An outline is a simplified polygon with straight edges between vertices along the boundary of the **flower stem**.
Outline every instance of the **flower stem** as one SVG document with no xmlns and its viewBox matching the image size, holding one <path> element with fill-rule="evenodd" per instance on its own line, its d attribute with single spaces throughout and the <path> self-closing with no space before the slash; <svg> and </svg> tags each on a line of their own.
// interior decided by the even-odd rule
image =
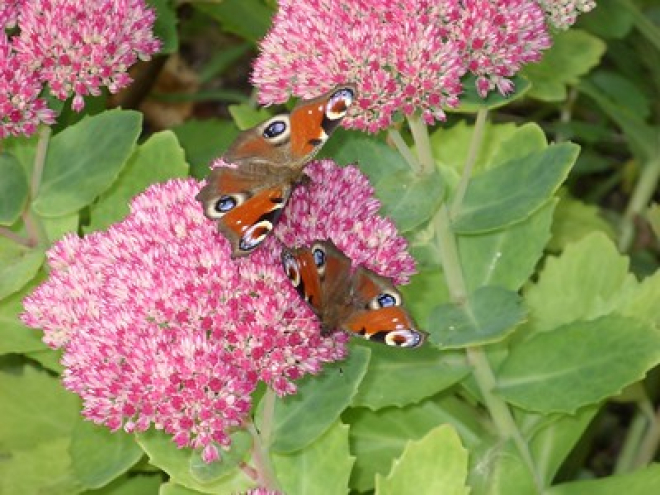
<svg viewBox="0 0 660 495">
<path fill-rule="evenodd" d="M 430 174 L 435 167 L 435 162 L 433 158 L 427 127 L 419 114 L 413 114 L 407 117 L 407 118 L 412 135 L 416 145 L 417 156 L 418 156 L 421 167 L 420 174 Z"/>
<path fill-rule="evenodd" d="M 652 402 L 645 393 L 642 398 L 637 401 L 638 409 L 632 421 L 616 464 L 614 470 L 614 474 L 623 474 L 628 473 L 647 465 L 652 462 L 660 442 L 660 409 L 654 412 L 654 407 Z"/>
<path fill-rule="evenodd" d="M 528 446 L 514 419 L 511 411 L 505 401 L 494 393 L 496 385 L 496 379 L 483 347 L 472 347 L 466 349 L 466 356 L 473 370 L 473 375 L 489 412 L 502 438 L 513 440 L 523 460 L 529 469 L 539 493 L 543 490 L 543 483 Z M 451 222 L 447 205 L 443 201 L 434 219 L 435 236 L 447 285 L 452 302 L 463 305 L 467 300 L 467 289 L 461 265 L 456 235 L 451 228 Z M 476 156 L 481 137 L 472 140 L 475 148 L 471 150 L 470 155 Z M 467 164 L 464 174 L 469 176 L 472 166 Z M 483 128 L 485 120 L 485 113 L 478 120 Z M 430 148 L 425 152 L 418 149 L 418 153 L 421 157 L 430 152 Z"/>
<path fill-rule="evenodd" d="M 257 431 L 253 424 L 250 424 L 248 428 L 254 440 L 253 459 L 258 476 L 258 482 L 260 487 L 276 491 L 281 490 L 271 462 L 269 453 L 270 439 L 273 424 L 275 404 L 275 393 L 272 389 L 268 388 L 263 397 L 264 405 L 262 412 L 261 431 Z"/>
<path fill-rule="evenodd" d="M 41 182 L 51 133 L 51 128 L 48 126 L 41 126 L 39 129 L 39 135 L 33 169 L 30 191 L 31 198 L 36 198 Z"/>
<path fill-rule="evenodd" d="M 450 215 L 453 219 L 458 213 L 462 204 L 469 181 L 471 177 L 478 152 L 482 144 L 488 110 L 482 107 L 477 113 L 474 129 L 467 156 L 460 180 L 456 189 L 450 210 Z"/>
<path fill-rule="evenodd" d="M 399 131 L 393 128 L 389 128 L 388 132 L 388 136 L 397 149 L 397 150 L 408 164 L 415 174 L 421 174 L 422 170 L 422 166 L 403 139 Z"/>
</svg>

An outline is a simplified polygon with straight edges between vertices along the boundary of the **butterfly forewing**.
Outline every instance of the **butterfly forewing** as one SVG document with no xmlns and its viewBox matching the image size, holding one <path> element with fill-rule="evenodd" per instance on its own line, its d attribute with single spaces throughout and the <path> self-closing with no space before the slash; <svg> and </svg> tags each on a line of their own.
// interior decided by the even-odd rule
<svg viewBox="0 0 660 495">
<path fill-rule="evenodd" d="M 218 222 L 218 230 L 230 241 L 232 248 L 232 257 L 246 256 L 259 246 L 272 231 L 277 223 L 294 187 L 305 182 L 304 167 L 325 142 L 330 134 L 342 120 L 355 98 L 355 89 L 351 86 L 341 86 L 315 99 L 301 101 L 290 114 L 279 115 L 241 133 L 223 156 L 224 161 L 234 164 L 236 168 L 222 167 L 214 169 L 207 178 L 207 183 L 197 196 L 207 217 Z"/>
</svg>

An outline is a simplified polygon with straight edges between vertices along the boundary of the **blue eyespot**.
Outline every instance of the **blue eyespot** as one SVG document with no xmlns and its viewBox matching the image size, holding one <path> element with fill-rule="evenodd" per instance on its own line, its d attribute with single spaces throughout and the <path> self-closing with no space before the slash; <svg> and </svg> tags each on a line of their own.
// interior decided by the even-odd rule
<svg viewBox="0 0 660 495">
<path fill-rule="evenodd" d="M 215 210 L 220 213 L 225 213 L 233 209 L 237 206 L 237 202 L 234 197 L 225 195 L 225 196 L 220 197 L 217 201 L 215 205 Z"/>
<path fill-rule="evenodd" d="M 378 296 L 377 297 L 377 303 L 380 308 L 396 306 L 397 305 L 397 301 L 395 297 L 391 294 L 385 293 Z"/>
<path fill-rule="evenodd" d="M 323 249 L 317 247 L 313 250 L 313 254 L 314 262 L 317 267 L 317 268 L 321 268 L 325 265 L 326 261 L 326 255 Z"/>
<path fill-rule="evenodd" d="M 287 128 L 286 122 L 280 120 L 276 120 L 269 124 L 263 131 L 263 137 L 269 139 L 275 138 L 285 132 Z"/>
</svg>

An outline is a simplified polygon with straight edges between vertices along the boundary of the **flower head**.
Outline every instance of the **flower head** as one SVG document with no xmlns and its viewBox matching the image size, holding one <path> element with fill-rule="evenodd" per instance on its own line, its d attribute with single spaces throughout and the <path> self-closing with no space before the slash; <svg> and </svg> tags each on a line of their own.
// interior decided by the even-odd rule
<svg viewBox="0 0 660 495">
<path fill-rule="evenodd" d="M 382 204 L 373 196 L 374 191 L 367 178 L 355 166 L 339 167 L 331 160 L 319 160 L 309 164 L 305 170 L 311 179 L 311 184 L 296 189 L 275 231 L 275 235 L 287 246 L 309 245 L 315 240 L 331 239 L 353 262 L 353 266 L 362 265 L 382 275 L 393 279 L 396 284 L 404 284 L 415 271 L 414 259 L 407 251 L 407 241 L 399 235 L 393 221 L 377 214 Z"/>
<path fill-rule="evenodd" d="M 319 372 L 322 364 L 343 358 L 346 336 L 321 337 L 316 320 L 299 300 L 280 266 L 279 252 L 263 249 L 244 260 L 231 261 L 229 244 L 203 215 L 194 197 L 201 186 L 194 180 L 177 180 L 150 188 L 132 202 L 130 216 L 106 230 L 81 238 L 69 235 L 49 250 L 50 278 L 24 301 L 23 321 L 30 326 L 44 329 L 44 341 L 54 347 L 64 347 L 64 386 L 82 396 L 86 418 L 114 429 L 141 431 L 154 425 L 172 435 L 177 445 L 201 448 L 207 462 L 218 457 L 217 447 L 228 447 L 230 431 L 243 425 L 251 406 L 250 394 L 261 380 L 281 395 L 295 393 L 294 381 L 306 374 Z"/>
<path fill-rule="evenodd" d="M 253 81 L 260 91 L 259 98 L 262 103 L 283 102 L 291 93 L 304 97 L 311 97 L 336 84 L 350 82 L 358 86 L 359 101 L 342 124 L 372 132 L 388 127 L 396 111 L 408 115 L 417 111 L 428 124 L 444 119 L 443 107 L 457 106 L 462 89 L 460 78 L 469 71 L 477 76 L 477 89 L 482 96 L 495 89 L 504 95 L 512 91 L 513 83 L 509 80 L 524 64 L 540 60 L 541 51 L 551 46 L 545 23 L 543 12 L 533 0 L 414 0 L 410 1 L 282 0 L 271 30 L 260 45 L 261 53 L 254 66 Z"/>
<path fill-rule="evenodd" d="M 101 86 L 107 86 L 110 92 L 114 93 L 132 82 L 126 70 L 139 59 L 146 60 L 159 49 L 160 43 L 151 32 L 155 17 L 154 11 L 146 7 L 144 0 L 102 0 L 94 2 L 80 2 L 76 0 L 33 0 L 24 4 L 20 16 L 20 31 L 16 43 L 16 50 L 22 63 L 50 85 L 51 93 L 63 100 L 74 94 L 73 108 L 79 110 L 84 107 L 84 95 L 99 95 Z"/>
<path fill-rule="evenodd" d="M 556 28 L 564 30 L 568 28 L 575 23 L 579 14 L 591 11 L 596 5 L 595 0 L 538 0 L 538 3 L 545 12 L 548 22 Z"/>
<path fill-rule="evenodd" d="M 507 78 L 516 74 L 524 64 L 540 61 L 541 52 L 552 45 L 545 23 L 544 14 L 540 7 L 532 0 L 464 0 L 452 10 L 449 16 L 452 20 L 449 30 L 449 35 L 460 49 L 469 72 L 477 76 L 477 91 L 483 98 L 495 88 L 504 96 L 514 90 L 513 83 Z"/>
<path fill-rule="evenodd" d="M 31 72 L 18 61 L 11 42 L 4 33 L 0 31 L 0 139 L 12 135 L 16 136 L 33 134 L 40 123 L 53 124 L 55 120 L 55 113 L 47 107 L 46 101 L 39 97 L 41 90 L 41 83 L 37 78 L 35 74 Z"/>
<path fill-rule="evenodd" d="M 94 422 L 129 431 L 142 431 L 153 425 L 171 434 L 178 445 L 203 449 L 203 458 L 210 462 L 219 456 L 218 446 L 228 447 L 232 429 L 242 427 L 252 404 L 250 394 L 261 380 L 280 395 L 296 393 L 295 381 L 308 373 L 319 373 L 322 364 L 344 358 L 347 336 L 341 333 L 322 338 L 317 318 L 298 296 L 281 267 L 279 241 L 273 237 L 247 259 L 231 260 L 229 243 L 204 216 L 195 197 L 201 186 L 195 180 L 176 180 L 152 187 L 133 200 L 128 218 L 106 230 L 80 238 L 72 234 L 62 239 L 49 252 L 50 278 L 25 299 L 22 320 L 29 326 L 43 329 L 46 344 L 64 349 L 64 385 L 82 397 L 85 416 Z M 372 198 L 369 183 L 354 167 L 340 168 L 326 160 L 309 166 L 313 183 L 296 191 L 286 216 L 276 230 L 287 243 L 329 237 L 358 262 L 401 283 L 414 271 L 413 261 L 391 222 L 375 215 L 380 205 Z M 311 215 L 309 220 L 298 220 L 296 215 Z M 295 234 L 295 228 L 309 229 Z M 320 217 L 322 226 L 313 224 Z"/>
<path fill-rule="evenodd" d="M 406 114 L 419 110 L 427 122 L 444 119 L 443 105 L 456 106 L 461 89 L 460 78 L 465 70 L 454 42 L 446 38 L 446 24 L 442 21 L 448 6 L 457 1 L 410 0 L 406 1 L 367 0 L 281 0 L 271 30 L 260 45 L 261 53 L 254 66 L 253 82 L 259 89 L 259 98 L 262 103 L 284 102 L 291 93 L 308 99 L 336 85 L 351 82 L 358 86 L 359 101 L 343 121 L 343 125 L 374 132 L 389 126 L 396 111 Z"/>
</svg>

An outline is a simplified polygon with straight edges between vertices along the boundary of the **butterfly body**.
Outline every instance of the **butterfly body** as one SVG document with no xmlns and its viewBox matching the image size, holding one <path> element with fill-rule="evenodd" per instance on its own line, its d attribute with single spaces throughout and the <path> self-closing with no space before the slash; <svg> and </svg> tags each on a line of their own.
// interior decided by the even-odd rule
<svg viewBox="0 0 660 495">
<path fill-rule="evenodd" d="M 338 329 L 369 340 L 381 342 L 391 346 L 408 347 L 418 347 L 424 342 L 424 334 L 417 330 L 411 317 L 402 305 L 402 299 L 391 280 L 361 266 L 351 274 L 351 261 L 330 241 L 318 241 L 308 248 L 284 249 L 282 255 L 282 262 L 287 275 L 300 295 L 310 306 L 320 320 L 322 333 L 326 335 Z"/>
<path fill-rule="evenodd" d="M 218 229 L 232 244 L 232 257 L 246 256 L 259 246 L 272 231 L 296 186 L 310 180 L 302 173 L 305 166 L 319 150 L 344 117 L 355 97 L 355 89 L 351 86 L 341 86 L 315 99 L 302 101 L 288 114 L 277 115 L 239 135 L 222 157 L 224 161 L 232 166 L 215 168 L 210 172 L 205 185 L 197 196 L 207 217 L 218 222 Z"/>
</svg>

